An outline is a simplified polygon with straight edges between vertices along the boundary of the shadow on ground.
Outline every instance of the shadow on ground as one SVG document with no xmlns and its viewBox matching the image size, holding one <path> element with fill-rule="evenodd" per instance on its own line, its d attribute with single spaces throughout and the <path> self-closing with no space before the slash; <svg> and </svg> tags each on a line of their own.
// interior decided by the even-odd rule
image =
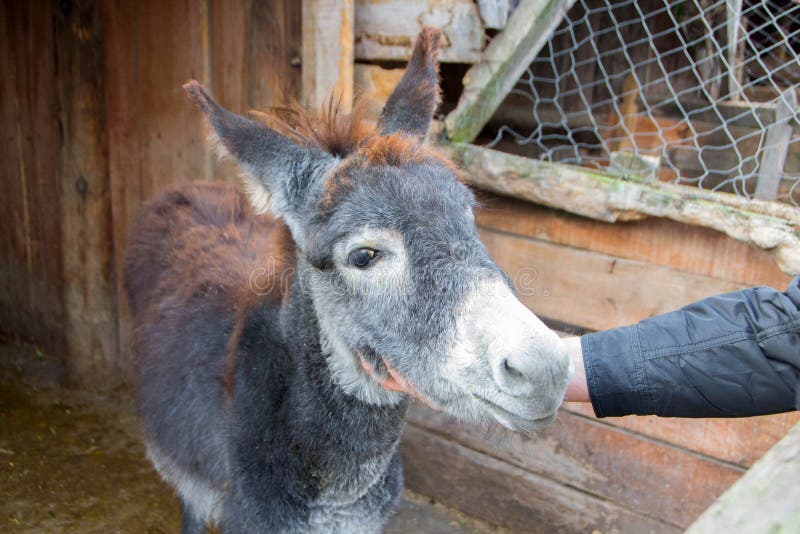
<svg viewBox="0 0 800 534">
<path fill-rule="evenodd" d="M 179 532 L 179 513 L 178 504 L 170 489 L 162 483 L 145 458 L 139 435 L 138 423 L 129 394 L 122 390 L 106 396 L 63 388 L 63 372 L 57 361 L 31 348 L 0 345 L 0 522 L 1 532 L 170 533 Z M 403 504 L 384 532 L 391 533 L 470 533 L 481 534 L 497 530 L 432 502 L 423 496 L 406 492 Z"/>
</svg>

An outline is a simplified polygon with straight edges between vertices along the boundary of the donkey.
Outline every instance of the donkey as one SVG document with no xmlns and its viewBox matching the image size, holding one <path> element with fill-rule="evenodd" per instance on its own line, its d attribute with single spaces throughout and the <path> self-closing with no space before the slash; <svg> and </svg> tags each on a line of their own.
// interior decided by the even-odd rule
<svg viewBox="0 0 800 534">
<path fill-rule="evenodd" d="M 344 115 L 332 104 L 318 118 L 294 108 L 248 119 L 221 108 L 195 80 L 184 86 L 207 118 L 218 147 L 238 162 L 244 172 L 245 194 L 224 183 L 191 184 L 166 193 L 142 209 L 134 225 L 125 262 L 125 283 L 133 318 L 138 400 L 148 455 L 158 472 L 177 492 L 181 503 L 183 532 L 202 532 L 211 523 L 228 532 L 378 532 L 392 513 L 403 490 L 399 444 L 408 396 L 383 389 L 377 380 L 387 372 L 384 361 L 406 379 L 424 400 L 461 419 L 495 421 L 517 431 L 531 432 L 552 422 L 564 392 L 570 365 L 554 334 L 515 298 L 510 283 L 479 240 L 473 216 L 474 199 L 451 162 L 423 142 L 438 103 L 439 30 L 425 28 L 418 37 L 408 66 L 376 125 L 363 119 L 360 110 Z"/>
</svg>

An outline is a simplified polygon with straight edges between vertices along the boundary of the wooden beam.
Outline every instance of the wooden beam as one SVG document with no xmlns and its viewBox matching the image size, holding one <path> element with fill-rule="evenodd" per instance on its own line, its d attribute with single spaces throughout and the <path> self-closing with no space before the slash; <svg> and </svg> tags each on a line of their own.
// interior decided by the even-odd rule
<svg viewBox="0 0 800 534">
<path fill-rule="evenodd" d="M 687 530 L 687 534 L 716 534 L 722 532 L 765 532 L 784 533 L 797 532 L 800 527 L 800 448 L 800 425 L 796 426 L 714 504 Z"/>
<path fill-rule="evenodd" d="M 65 337 L 68 345 L 67 367 L 70 380 L 78 384 L 109 388 L 119 381 L 118 345 L 116 315 L 116 295 L 113 270 L 113 241 L 106 110 L 104 90 L 103 35 L 99 3 L 91 1 L 57 14 L 53 22 L 56 36 L 58 86 L 61 112 L 59 117 L 63 130 L 60 155 L 61 197 L 61 239 L 64 280 Z"/>
<path fill-rule="evenodd" d="M 655 218 L 620 224 L 612 224 L 573 215 L 560 210 L 555 210 L 520 200 L 479 192 L 478 199 L 480 207 L 475 213 L 477 225 L 503 232 L 596 252 L 610 256 L 669 267 L 681 271 L 733 282 L 744 285 L 766 285 L 784 289 L 792 278 L 779 270 L 768 252 L 731 239 L 719 232 L 706 228 L 678 223 L 667 219 Z"/>
<path fill-rule="evenodd" d="M 480 61 L 471 67 L 464 78 L 464 89 L 457 106 L 448 116 L 445 122 L 448 139 L 460 142 L 469 142 L 473 141 L 547 41 L 575 0 L 522 0 L 508 20 L 506 29 L 496 37 L 484 51 Z"/>
<path fill-rule="evenodd" d="M 515 197 L 607 222 L 636 220 L 649 216 L 663 217 L 679 222 L 711 228 L 738 240 L 770 251 L 781 270 L 789 274 L 800 274 L 800 237 L 795 227 L 800 221 L 800 209 L 768 202 L 746 201 L 732 195 L 712 193 L 684 186 L 661 184 L 639 184 L 612 177 L 602 172 L 574 166 L 555 164 L 521 157 L 463 143 L 449 145 L 451 156 L 469 171 L 465 179 L 474 186 L 492 192 Z M 725 198 L 725 203 L 716 200 Z"/>
<path fill-rule="evenodd" d="M 773 200 L 777 197 L 794 125 L 794 118 L 798 108 L 798 101 L 795 87 L 790 87 L 778 97 L 775 109 L 775 120 L 767 129 L 767 134 L 762 156 L 755 194 L 755 198 L 765 200 Z"/>
<path fill-rule="evenodd" d="M 353 95 L 354 29 L 354 0 L 302 0 L 302 100 L 305 106 L 315 109 L 320 109 L 332 93 L 340 102 L 343 110 L 348 110 L 352 107 Z"/>
<path fill-rule="evenodd" d="M 355 23 L 355 56 L 357 60 L 376 61 L 405 61 L 409 59 L 417 35 L 425 25 L 438 27 L 443 32 L 442 45 L 439 61 L 453 63 L 473 63 L 479 60 L 485 41 L 484 33 L 476 5 L 472 0 L 356 0 Z"/>
</svg>

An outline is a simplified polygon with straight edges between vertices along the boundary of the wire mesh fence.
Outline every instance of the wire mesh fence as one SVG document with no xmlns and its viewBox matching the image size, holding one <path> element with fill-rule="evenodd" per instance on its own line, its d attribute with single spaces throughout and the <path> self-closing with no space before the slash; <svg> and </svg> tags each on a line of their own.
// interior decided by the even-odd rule
<svg viewBox="0 0 800 534">
<path fill-rule="evenodd" d="M 782 200 L 800 206 L 800 122 L 796 92 L 800 82 L 800 2 L 796 0 L 577 0 L 493 119 L 499 127 L 489 144 L 543 160 L 602 168 L 625 177 L 646 182 L 656 180 L 695 185 L 705 189 L 732 192 L 742 196 Z"/>
</svg>

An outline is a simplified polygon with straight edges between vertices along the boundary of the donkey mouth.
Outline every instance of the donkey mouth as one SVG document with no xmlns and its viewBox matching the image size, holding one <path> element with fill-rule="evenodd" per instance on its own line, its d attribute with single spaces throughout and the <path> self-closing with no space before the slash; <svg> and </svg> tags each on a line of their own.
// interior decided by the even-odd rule
<svg viewBox="0 0 800 534">
<path fill-rule="evenodd" d="M 557 415 L 557 410 L 544 416 L 531 418 L 523 416 L 508 410 L 498 404 L 478 395 L 473 394 L 472 396 L 491 417 L 504 426 L 512 430 L 529 433 L 546 428 L 551 423 L 554 421 Z"/>
</svg>

